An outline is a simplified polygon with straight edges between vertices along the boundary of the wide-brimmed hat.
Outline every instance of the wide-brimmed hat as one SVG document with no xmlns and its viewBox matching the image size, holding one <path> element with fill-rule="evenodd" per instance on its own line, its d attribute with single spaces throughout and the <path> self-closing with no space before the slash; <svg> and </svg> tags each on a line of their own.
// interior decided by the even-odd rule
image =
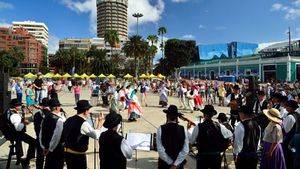
<svg viewBox="0 0 300 169">
<path fill-rule="evenodd" d="M 235 90 L 240 90 L 240 89 L 239 85 L 234 85 L 233 88 Z"/>
<path fill-rule="evenodd" d="M 41 103 L 38 105 L 42 106 L 47 107 L 49 106 L 49 99 L 47 98 L 43 98 Z"/>
<path fill-rule="evenodd" d="M 61 104 L 58 99 L 54 98 L 52 99 L 50 99 L 49 102 L 49 107 L 57 107 L 61 106 Z"/>
<path fill-rule="evenodd" d="M 17 100 L 19 99 L 12 99 L 10 103 L 10 105 L 13 109 L 13 107 L 21 106 L 23 104 Z"/>
<path fill-rule="evenodd" d="M 268 118 L 270 120 L 277 123 L 281 123 L 282 122 L 282 118 L 280 117 L 280 113 L 277 109 L 273 108 L 269 109 L 267 109 L 263 110 L 263 112 Z"/>
<path fill-rule="evenodd" d="M 295 110 L 299 108 L 299 107 L 298 103 L 294 100 L 290 100 L 288 101 L 287 101 L 285 105 L 287 106 L 285 107 L 289 107 Z"/>
<path fill-rule="evenodd" d="M 87 110 L 91 108 L 92 107 L 89 102 L 88 100 L 80 100 L 76 103 L 76 107 L 73 109 L 78 110 Z"/>
<path fill-rule="evenodd" d="M 225 113 L 219 113 L 218 117 L 216 118 L 219 120 L 223 122 L 225 122 L 229 119 L 228 118 Z"/>
<path fill-rule="evenodd" d="M 164 109 L 163 112 L 169 115 L 177 116 L 181 116 L 183 114 L 179 112 L 177 106 L 173 105 L 171 105 L 167 108 L 169 109 Z"/>
<path fill-rule="evenodd" d="M 121 115 L 114 112 L 109 113 L 105 118 L 105 121 L 103 125 L 105 128 L 109 128 L 107 129 L 113 128 L 117 126 L 121 123 L 122 119 L 122 116 Z"/>
<path fill-rule="evenodd" d="M 240 107 L 239 113 L 243 113 L 250 116 L 251 115 L 254 113 L 252 108 L 249 106 L 243 105 L 242 107 L 241 105 L 241 109 Z"/>
<path fill-rule="evenodd" d="M 202 113 L 206 115 L 213 116 L 217 114 L 217 112 L 214 108 L 214 106 L 210 105 L 205 105 L 204 109 L 200 110 Z"/>
</svg>

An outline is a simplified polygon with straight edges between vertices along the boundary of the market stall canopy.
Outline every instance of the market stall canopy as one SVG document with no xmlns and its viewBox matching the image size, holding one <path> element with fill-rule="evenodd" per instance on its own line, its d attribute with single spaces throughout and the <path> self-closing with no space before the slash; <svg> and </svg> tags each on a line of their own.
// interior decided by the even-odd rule
<svg viewBox="0 0 300 169">
<path fill-rule="evenodd" d="M 161 79 L 164 79 L 166 77 L 161 74 L 157 74 L 159 75 L 157 77 Z"/>
<path fill-rule="evenodd" d="M 61 78 L 62 76 L 58 73 L 53 76 L 55 78 Z"/>
<path fill-rule="evenodd" d="M 133 78 L 133 76 L 129 74 L 127 74 L 123 77 L 126 78 Z"/>
<path fill-rule="evenodd" d="M 148 77 L 151 78 L 158 78 L 153 74 L 152 74 Z"/>
<path fill-rule="evenodd" d="M 76 73 L 72 76 L 75 78 L 80 78 L 80 76 Z"/>
<path fill-rule="evenodd" d="M 94 74 L 93 74 L 88 77 L 90 78 L 94 78 L 98 77 Z"/>
<path fill-rule="evenodd" d="M 29 79 L 34 78 L 38 77 L 37 76 L 31 73 L 27 73 L 29 74 L 24 75 L 24 77 Z"/>
<path fill-rule="evenodd" d="M 88 78 L 89 76 L 85 73 L 80 76 L 82 78 Z"/>
<path fill-rule="evenodd" d="M 47 78 L 51 78 L 55 75 L 54 74 L 50 72 L 46 74 L 42 77 Z"/>
<path fill-rule="evenodd" d="M 143 74 L 139 77 L 142 78 L 148 78 L 148 76 L 144 74 Z"/>
<path fill-rule="evenodd" d="M 106 77 L 110 78 L 115 78 L 115 76 L 111 74 Z"/>
<path fill-rule="evenodd" d="M 106 76 L 103 74 L 101 74 L 97 77 L 101 78 L 105 78 Z"/>
<path fill-rule="evenodd" d="M 64 78 L 68 78 L 73 77 L 68 73 L 67 73 L 63 75 Z"/>
</svg>

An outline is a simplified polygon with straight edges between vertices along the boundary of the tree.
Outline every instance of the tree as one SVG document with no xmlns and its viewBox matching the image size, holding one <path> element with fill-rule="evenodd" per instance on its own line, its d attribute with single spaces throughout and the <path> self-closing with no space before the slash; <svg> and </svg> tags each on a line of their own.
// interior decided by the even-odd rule
<svg viewBox="0 0 300 169">
<path fill-rule="evenodd" d="M 104 73 L 105 74 L 111 73 L 112 70 L 111 69 L 110 63 L 106 60 L 106 54 L 107 54 L 105 49 L 97 49 L 96 46 L 92 46 L 88 52 L 87 51 L 86 56 L 88 59 L 90 64 L 89 65 L 90 69 L 91 67 L 91 73 L 98 74 Z"/>
<path fill-rule="evenodd" d="M 13 62 L 10 55 L 7 51 L 0 51 L 0 71 L 3 72 L 9 72 L 10 70 L 10 68 L 11 70 L 13 66 Z"/>
<path fill-rule="evenodd" d="M 129 41 L 127 41 L 124 45 L 122 49 L 128 58 L 129 57 L 133 57 L 135 62 L 135 75 L 137 78 L 138 74 L 139 62 L 142 57 L 146 56 L 148 48 L 148 43 L 144 40 L 143 40 L 141 36 L 136 35 L 129 37 Z"/>
<path fill-rule="evenodd" d="M 105 33 L 104 37 L 105 43 L 109 43 L 111 48 L 111 56 L 113 56 L 113 48 L 117 46 L 116 45 L 120 42 L 118 31 L 114 30 L 107 30 Z"/>
<path fill-rule="evenodd" d="M 160 27 L 158 30 L 158 35 L 162 36 L 161 37 L 161 45 L 160 45 L 162 53 L 162 58 L 164 58 L 164 46 L 163 35 L 167 33 L 167 31 L 165 27 Z"/>
<path fill-rule="evenodd" d="M 148 49 L 148 53 L 147 51 L 148 55 L 148 60 L 149 66 L 148 67 L 150 68 L 150 72 L 153 73 L 153 60 L 158 50 L 158 49 L 155 45 L 151 45 Z"/>
<path fill-rule="evenodd" d="M 157 44 L 158 38 L 156 35 L 149 35 L 147 38 L 147 39 L 151 44 L 151 46 L 155 44 L 156 42 Z"/>
</svg>

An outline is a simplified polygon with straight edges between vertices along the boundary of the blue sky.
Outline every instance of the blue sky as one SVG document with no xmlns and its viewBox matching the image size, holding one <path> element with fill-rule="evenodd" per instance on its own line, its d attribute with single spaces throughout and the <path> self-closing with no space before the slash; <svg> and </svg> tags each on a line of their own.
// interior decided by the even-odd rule
<svg viewBox="0 0 300 169">
<path fill-rule="evenodd" d="M 166 38 L 195 39 L 197 44 L 204 43 L 220 43 L 234 41 L 255 42 L 259 43 L 264 42 L 281 41 L 287 39 L 286 31 L 290 25 L 293 38 L 300 37 L 300 0 L 129 0 L 129 25 L 130 34 L 135 34 L 135 20 L 130 15 L 135 12 L 142 12 L 144 16 L 141 21 L 140 33 L 145 37 L 150 34 L 156 34 L 158 27 L 163 26 L 167 28 Z M 31 20 L 45 23 L 49 27 L 50 39 L 49 46 L 51 51 L 57 49 L 59 39 L 73 37 L 95 37 L 96 23 L 96 15 L 95 0 L 0 0 L 0 25 L 8 26 L 13 21 L 18 21 Z"/>
</svg>

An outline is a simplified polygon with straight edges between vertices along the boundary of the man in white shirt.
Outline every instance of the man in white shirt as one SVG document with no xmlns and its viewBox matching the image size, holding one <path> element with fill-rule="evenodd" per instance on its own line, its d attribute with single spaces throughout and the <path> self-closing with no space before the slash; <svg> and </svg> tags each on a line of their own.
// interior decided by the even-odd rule
<svg viewBox="0 0 300 169">
<path fill-rule="evenodd" d="M 64 119 L 61 116 L 61 105 L 57 99 L 50 99 L 49 104 L 52 113 L 48 113 L 45 117 L 41 124 L 41 128 L 39 136 L 40 141 L 40 145 L 43 150 L 44 156 L 46 156 L 45 167 L 45 169 L 63 169 L 64 159 L 63 151 L 63 147 L 61 141 L 61 135 L 62 135 Z"/>
<path fill-rule="evenodd" d="M 166 113 L 167 120 L 166 124 L 160 126 L 157 131 L 157 149 L 159 156 L 158 165 L 158 169 L 183 169 L 186 162 L 186 160 L 185 159 L 189 151 L 189 148 L 188 137 L 185 131 L 183 126 L 179 125 L 178 124 L 178 117 L 182 115 L 182 114 L 178 112 L 178 108 L 174 105 L 170 105 L 167 110 L 163 110 L 164 113 Z"/>
</svg>

